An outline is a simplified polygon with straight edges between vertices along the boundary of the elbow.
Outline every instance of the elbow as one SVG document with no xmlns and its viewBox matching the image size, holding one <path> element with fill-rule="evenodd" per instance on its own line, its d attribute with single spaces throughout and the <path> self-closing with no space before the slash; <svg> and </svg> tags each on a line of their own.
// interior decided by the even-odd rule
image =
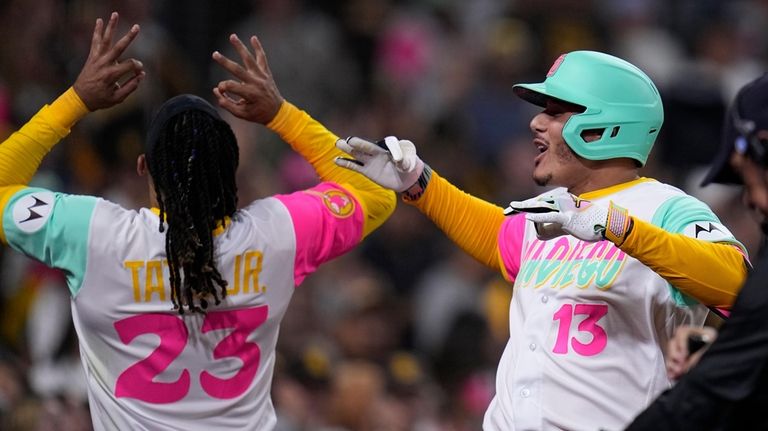
<svg viewBox="0 0 768 431">
<path fill-rule="evenodd" d="M 366 216 L 365 225 L 363 231 L 363 238 L 367 237 L 367 236 L 382 225 L 393 213 L 397 204 L 397 197 L 394 191 L 381 189 L 384 190 L 376 201 L 368 203 L 368 213 Z"/>
<path fill-rule="evenodd" d="M 746 280 L 748 273 L 745 263 L 734 270 L 730 277 L 724 279 L 717 289 L 713 289 L 718 293 L 706 301 L 705 305 L 723 309 L 730 310 Z"/>
</svg>

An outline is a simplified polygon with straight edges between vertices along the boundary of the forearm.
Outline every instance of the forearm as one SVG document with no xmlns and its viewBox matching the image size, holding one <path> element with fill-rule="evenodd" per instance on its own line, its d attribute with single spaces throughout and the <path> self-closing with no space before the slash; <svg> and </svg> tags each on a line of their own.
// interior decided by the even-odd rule
<svg viewBox="0 0 768 431">
<path fill-rule="evenodd" d="M 50 105 L 45 106 L 18 131 L 14 133 L 0 145 L 0 186 L 4 186 L 16 184 L 27 184 L 37 171 L 44 156 L 63 138 L 68 135 L 72 126 L 89 112 L 82 101 L 71 87 Z"/>
<path fill-rule="evenodd" d="M 305 112 L 286 101 L 282 105 L 278 113 L 267 127 L 279 134 L 291 147 L 295 151 L 309 162 L 323 181 L 330 181 L 341 185 L 356 197 L 363 207 L 366 216 L 363 232 L 363 238 L 380 226 L 394 211 L 396 204 L 396 197 L 394 192 L 383 188 L 360 174 L 337 166 L 334 162 L 335 158 L 341 156 L 347 156 L 334 145 L 339 138 Z"/>
<path fill-rule="evenodd" d="M 422 196 L 417 200 L 405 202 L 415 206 L 435 223 L 445 234 L 463 250 L 488 267 L 499 270 L 497 244 L 499 231 L 505 219 L 502 208 L 494 205 L 463 192 L 433 171 L 432 176 Z"/>
<path fill-rule="evenodd" d="M 323 181 L 331 181 L 339 183 L 344 183 L 361 176 L 354 172 L 338 167 L 333 160 L 338 156 L 345 156 L 343 152 L 335 147 L 338 137 L 304 111 L 300 110 L 289 102 L 284 101 L 277 114 L 267 127 L 280 135 L 282 139 L 290 145 L 292 149 L 309 162 Z"/>
<path fill-rule="evenodd" d="M 684 235 L 671 233 L 644 221 L 633 218 L 633 228 L 619 248 L 652 269 L 682 292 L 709 306 L 728 308 L 732 305 L 747 275 L 747 269 L 744 257 L 740 251 L 732 244 L 701 241 Z"/>
</svg>

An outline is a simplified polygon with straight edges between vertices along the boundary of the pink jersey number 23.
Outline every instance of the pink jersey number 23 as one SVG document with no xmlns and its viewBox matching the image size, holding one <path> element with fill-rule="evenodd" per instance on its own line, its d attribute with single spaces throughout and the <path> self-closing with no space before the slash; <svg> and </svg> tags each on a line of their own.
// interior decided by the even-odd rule
<svg viewBox="0 0 768 431">
<path fill-rule="evenodd" d="M 154 378 L 165 370 L 183 352 L 188 340 L 188 331 L 181 317 L 169 314 L 154 313 L 134 316 L 115 322 L 114 326 L 124 344 L 129 345 L 138 335 L 151 334 L 159 336 L 161 344 L 148 356 L 132 365 L 120 374 L 116 381 L 115 396 L 133 398 L 156 404 L 172 403 L 180 400 L 186 396 L 190 387 L 190 372 L 185 368 L 175 382 L 154 382 Z M 236 357 L 242 361 L 243 367 L 234 375 L 225 379 L 217 377 L 205 370 L 200 371 L 200 384 L 204 391 L 211 397 L 223 399 L 235 398 L 245 392 L 255 378 L 260 358 L 260 350 L 257 344 L 247 341 L 247 337 L 268 319 L 268 306 L 256 307 L 234 310 L 208 312 L 203 322 L 202 333 L 218 330 L 232 329 L 231 333 L 220 341 L 213 349 L 213 359 Z"/>
</svg>

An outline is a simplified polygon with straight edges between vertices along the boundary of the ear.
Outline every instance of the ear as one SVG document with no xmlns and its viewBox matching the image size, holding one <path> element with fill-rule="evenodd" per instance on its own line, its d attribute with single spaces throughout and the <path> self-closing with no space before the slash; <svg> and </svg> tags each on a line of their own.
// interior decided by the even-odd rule
<svg viewBox="0 0 768 431">
<path fill-rule="evenodd" d="M 147 166 L 145 154 L 140 154 L 137 159 L 137 163 L 136 170 L 138 175 L 141 176 L 146 176 L 148 173 L 148 168 Z"/>
</svg>

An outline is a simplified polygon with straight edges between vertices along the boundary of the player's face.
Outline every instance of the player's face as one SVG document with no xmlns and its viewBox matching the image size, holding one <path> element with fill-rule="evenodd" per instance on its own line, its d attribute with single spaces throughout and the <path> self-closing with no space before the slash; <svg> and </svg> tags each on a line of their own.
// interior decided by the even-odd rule
<svg viewBox="0 0 768 431">
<path fill-rule="evenodd" d="M 744 202 L 749 208 L 759 212 L 764 224 L 768 219 L 768 177 L 765 169 L 747 157 L 734 153 L 731 158 L 731 165 L 741 176 L 743 183 L 743 198 Z"/>
<path fill-rule="evenodd" d="M 533 133 L 533 142 L 539 151 L 539 155 L 534 160 L 533 180 L 540 186 L 564 186 L 569 188 L 584 181 L 589 174 L 589 170 L 582 161 L 570 148 L 565 142 L 562 135 L 563 127 L 571 116 L 583 111 L 582 107 L 554 99 L 549 99 L 545 109 L 531 120 L 530 127 Z"/>
</svg>

